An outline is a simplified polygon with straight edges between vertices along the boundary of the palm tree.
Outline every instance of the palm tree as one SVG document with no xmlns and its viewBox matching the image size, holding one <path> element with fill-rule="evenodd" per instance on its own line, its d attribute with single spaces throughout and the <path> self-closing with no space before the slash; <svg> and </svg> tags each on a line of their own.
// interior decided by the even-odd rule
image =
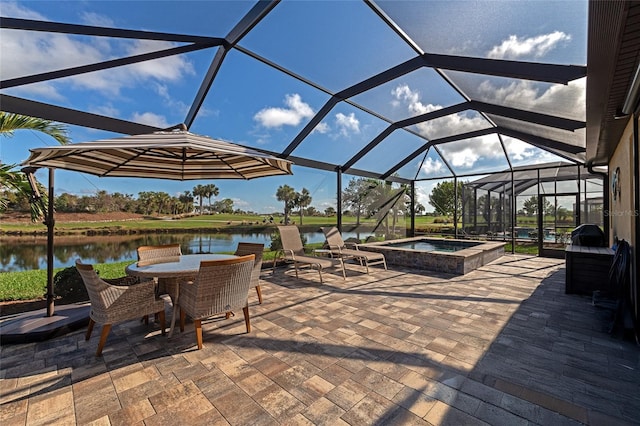
<svg viewBox="0 0 640 426">
<path fill-rule="evenodd" d="M 0 111 L 0 135 L 11 138 L 16 130 L 31 130 L 44 133 L 52 137 L 61 144 L 66 144 L 70 142 L 66 126 L 62 124 L 43 119 L 5 112 Z M 0 166 L 0 190 L 8 190 L 14 192 L 20 197 L 26 197 L 31 198 L 32 194 L 31 188 L 25 174 L 10 170 L 17 166 L 5 164 Z M 31 217 L 34 222 L 45 215 L 43 208 L 46 199 L 44 203 L 31 203 Z M 6 208 L 4 197 L 0 201 L 0 209 Z"/>
<path fill-rule="evenodd" d="M 165 192 L 161 191 L 162 192 L 158 192 L 154 193 L 155 202 L 157 203 L 158 207 L 158 214 L 161 215 L 167 206 L 170 202 L 171 198 L 169 194 Z"/>
<path fill-rule="evenodd" d="M 288 225 L 289 219 L 289 213 L 294 203 L 296 194 L 295 190 L 291 187 L 285 184 L 285 185 L 280 186 L 277 190 L 276 196 L 278 201 L 284 201 L 284 223 Z"/>
<path fill-rule="evenodd" d="M 4 112 L 0 112 L 0 134 L 8 137 L 12 137 L 15 130 L 32 130 L 44 133 L 52 137 L 61 144 L 66 144 L 70 142 L 66 126 L 62 124 L 38 118 Z"/>
<path fill-rule="evenodd" d="M 203 185 L 199 184 L 193 188 L 192 192 L 194 197 L 198 197 L 199 201 L 200 216 L 201 215 L 203 215 L 203 201 L 205 194 L 205 188 Z"/>
<path fill-rule="evenodd" d="M 219 188 L 214 184 L 208 184 L 204 186 L 205 190 L 205 195 L 208 199 L 209 209 L 210 214 L 211 212 L 211 197 L 214 196 L 218 196 L 219 194 Z"/>
<path fill-rule="evenodd" d="M 299 209 L 300 221 L 300 225 L 302 225 L 304 208 L 311 204 L 312 198 L 309 192 L 306 188 L 303 188 L 301 193 L 296 193 L 295 202 L 296 205 Z"/>
<path fill-rule="evenodd" d="M 193 204 L 194 198 L 189 190 L 182 192 L 184 193 L 179 196 L 179 201 L 182 203 L 183 207 L 183 212 L 190 213 L 194 212 L 193 211 Z"/>
</svg>

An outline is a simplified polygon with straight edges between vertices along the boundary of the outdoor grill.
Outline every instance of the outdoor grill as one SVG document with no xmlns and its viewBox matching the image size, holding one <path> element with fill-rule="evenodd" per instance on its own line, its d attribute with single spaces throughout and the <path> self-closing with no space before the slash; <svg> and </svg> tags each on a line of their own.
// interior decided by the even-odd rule
<svg viewBox="0 0 640 426">
<path fill-rule="evenodd" d="M 613 260 L 613 250 L 606 246 L 607 242 L 602 230 L 596 224 L 583 224 L 574 229 L 571 233 L 571 244 L 565 248 L 566 274 L 565 293 L 569 294 L 574 293 L 583 294 L 591 296 L 596 291 L 608 290 L 609 280 L 609 273 Z"/>
<path fill-rule="evenodd" d="M 603 247 L 606 245 L 604 232 L 596 224 L 583 224 L 575 228 L 571 233 L 571 238 L 572 244 L 576 245 L 594 247 Z"/>
</svg>

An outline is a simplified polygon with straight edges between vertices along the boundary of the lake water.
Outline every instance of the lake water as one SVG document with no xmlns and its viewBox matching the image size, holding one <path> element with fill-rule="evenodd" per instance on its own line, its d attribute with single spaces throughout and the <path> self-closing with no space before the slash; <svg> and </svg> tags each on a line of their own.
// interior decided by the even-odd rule
<svg viewBox="0 0 640 426">
<path fill-rule="evenodd" d="M 180 243 L 183 254 L 202 253 L 234 252 L 239 241 L 248 242 L 263 243 L 267 249 L 271 243 L 271 233 L 237 233 L 231 234 L 211 233 L 191 234 L 159 234 L 103 236 L 56 236 L 54 240 L 54 268 L 73 266 L 78 257 L 85 263 L 106 263 L 133 260 L 137 259 L 136 248 L 143 245 L 158 245 Z M 0 241 L 0 272 L 8 272 L 39 269 L 46 269 L 47 261 L 46 237 L 21 238 L 19 241 L 9 240 Z M 325 238 L 321 232 L 302 233 L 307 244 L 323 242 Z M 346 239 L 352 237 L 363 240 L 372 234 L 366 233 L 357 234 L 345 232 L 342 237 Z"/>
</svg>

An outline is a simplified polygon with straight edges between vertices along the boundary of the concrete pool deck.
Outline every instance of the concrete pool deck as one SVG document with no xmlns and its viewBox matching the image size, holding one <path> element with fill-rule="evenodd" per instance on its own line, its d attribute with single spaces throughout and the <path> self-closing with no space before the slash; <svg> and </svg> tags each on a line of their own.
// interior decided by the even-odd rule
<svg viewBox="0 0 640 426">
<path fill-rule="evenodd" d="M 258 305 L 254 292 L 250 294 L 252 332 L 246 335 L 242 316 L 213 318 L 203 323 L 204 349 L 196 350 L 192 324 L 169 340 L 154 325 L 135 320 L 114 326 L 101 358 L 94 357 L 98 336 L 85 343 L 83 330 L 38 343 L 3 345 L 0 349 L 0 422 L 3 426 L 48 424 L 243 425 L 528 425 L 637 425 L 640 421 L 640 350 L 636 344 L 606 333 L 606 322 L 588 297 L 564 294 L 564 262 L 556 259 L 507 255 L 462 277 L 397 267 L 386 271 L 374 266 L 368 275 L 360 265 L 349 264 L 347 281 L 339 274 L 326 274 L 324 286 L 317 281 L 317 273 L 304 273 L 297 280 L 291 269 L 262 275 L 263 305 Z"/>
<path fill-rule="evenodd" d="M 495 260 L 504 255 L 505 242 L 493 241 L 472 241 L 468 240 L 425 237 L 412 237 L 408 238 L 369 243 L 359 245 L 363 250 L 376 252 L 384 254 L 388 265 L 400 266 L 432 271 L 463 275 Z M 420 241 L 439 242 L 454 244 L 469 245 L 470 247 L 452 252 L 446 251 L 427 251 L 393 246 L 389 244 L 420 242 Z"/>
</svg>

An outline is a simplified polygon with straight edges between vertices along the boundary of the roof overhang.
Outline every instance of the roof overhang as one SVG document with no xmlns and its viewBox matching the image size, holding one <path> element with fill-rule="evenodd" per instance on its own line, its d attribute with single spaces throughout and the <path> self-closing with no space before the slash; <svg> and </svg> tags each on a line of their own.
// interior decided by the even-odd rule
<svg viewBox="0 0 640 426">
<path fill-rule="evenodd" d="M 633 112 L 638 110 L 638 97 L 631 99 L 633 82 L 640 64 L 640 1 L 623 1 L 615 2 L 589 1 L 589 8 L 587 74 L 587 124 L 586 129 L 587 159 L 597 165 L 607 164 L 614 152 L 631 117 L 629 111 L 623 112 L 623 107 L 631 102 Z"/>
</svg>

